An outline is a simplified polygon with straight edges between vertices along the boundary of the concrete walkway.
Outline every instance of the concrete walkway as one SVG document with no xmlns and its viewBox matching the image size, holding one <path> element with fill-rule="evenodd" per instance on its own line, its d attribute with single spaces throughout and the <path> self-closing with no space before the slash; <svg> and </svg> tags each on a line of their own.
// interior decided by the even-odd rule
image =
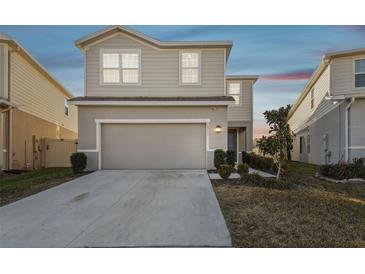
<svg viewBox="0 0 365 274">
<path fill-rule="evenodd" d="M 269 173 L 258 170 L 251 168 L 249 168 L 249 174 L 256 174 L 262 176 L 260 177 L 272 178 L 276 178 L 275 176 Z M 221 178 L 218 173 L 209 173 L 210 180 L 211 179 L 221 179 Z M 238 179 L 240 178 L 239 174 L 233 172 L 229 178 L 230 179 Z"/>
<path fill-rule="evenodd" d="M 230 236 L 206 171 L 98 171 L 0 208 L 0 247 L 142 247 L 165 246 L 231 246 Z"/>
</svg>

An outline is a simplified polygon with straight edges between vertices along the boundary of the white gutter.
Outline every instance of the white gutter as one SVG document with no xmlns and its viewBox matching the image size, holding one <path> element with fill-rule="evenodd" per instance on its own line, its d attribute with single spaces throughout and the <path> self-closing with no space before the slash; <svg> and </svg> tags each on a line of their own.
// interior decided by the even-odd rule
<svg viewBox="0 0 365 274">
<path fill-rule="evenodd" d="M 79 105 L 102 106 L 213 106 L 211 105 L 221 106 L 234 105 L 234 101 L 68 101 L 68 105 Z"/>
<path fill-rule="evenodd" d="M 345 117 L 345 161 L 348 162 L 349 160 L 349 123 L 348 119 L 349 115 L 349 111 L 352 105 L 355 101 L 355 97 L 351 97 L 351 99 L 350 103 L 346 106 Z"/>
</svg>

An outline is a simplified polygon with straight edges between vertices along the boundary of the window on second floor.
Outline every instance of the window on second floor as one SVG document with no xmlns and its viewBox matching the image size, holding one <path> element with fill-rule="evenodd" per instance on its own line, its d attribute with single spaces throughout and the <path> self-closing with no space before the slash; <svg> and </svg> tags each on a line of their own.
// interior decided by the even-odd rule
<svg viewBox="0 0 365 274">
<path fill-rule="evenodd" d="M 357 59 L 359 60 L 355 60 L 355 88 L 364 87 L 365 87 L 365 59 Z"/>
<path fill-rule="evenodd" d="M 118 84 L 120 83 L 125 84 L 136 84 L 140 83 L 140 52 L 135 52 L 130 51 L 126 52 L 110 52 L 102 54 L 102 84 Z"/>
<path fill-rule="evenodd" d="M 64 113 L 67 117 L 69 114 L 69 108 L 67 99 L 64 99 Z"/>
<path fill-rule="evenodd" d="M 200 71 L 201 67 L 200 60 L 200 53 L 198 52 L 181 52 L 180 59 L 180 79 L 181 84 L 199 84 L 200 82 Z"/>
<path fill-rule="evenodd" d="M 240 83 L 229 83 L 228 86 L 228 94 L 233 97 L 235 101 L 235 105 L 239 105 L 240 103 L 241 91 L 240 93 L 241 87 Z"/>
<path fill-rule="evenodd" d="M 310 95 L 311 93 L 311 109 L 315 108 L 314 107 L 314 89 L 312 89 Z"/>
</svg>

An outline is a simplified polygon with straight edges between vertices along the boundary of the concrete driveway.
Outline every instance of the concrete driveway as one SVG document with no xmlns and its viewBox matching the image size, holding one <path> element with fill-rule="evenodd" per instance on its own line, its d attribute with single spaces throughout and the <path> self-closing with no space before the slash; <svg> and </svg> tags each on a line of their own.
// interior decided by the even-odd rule
<svg viewBox="0 0 365 274">
<path fill-rule="evenodd" d="M 231 239 L 206 171 L 180 171 L 98 171 L 0 208 L 0 247 L 142 247 L 165 246 L 231 246 Z"/>
</svg>

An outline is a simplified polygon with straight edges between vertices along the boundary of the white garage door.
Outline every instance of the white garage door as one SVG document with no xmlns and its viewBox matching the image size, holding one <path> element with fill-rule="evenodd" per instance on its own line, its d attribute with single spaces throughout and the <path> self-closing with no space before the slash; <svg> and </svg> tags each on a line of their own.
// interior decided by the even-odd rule
<svg viewBox="0 0 365 274">
<path fill-rule="evenodd" d="M 206 135 L 205 124 L 103 124 L 101 128 L 101 163 L 102 169 L 206 169 Z"/>
</svg>

